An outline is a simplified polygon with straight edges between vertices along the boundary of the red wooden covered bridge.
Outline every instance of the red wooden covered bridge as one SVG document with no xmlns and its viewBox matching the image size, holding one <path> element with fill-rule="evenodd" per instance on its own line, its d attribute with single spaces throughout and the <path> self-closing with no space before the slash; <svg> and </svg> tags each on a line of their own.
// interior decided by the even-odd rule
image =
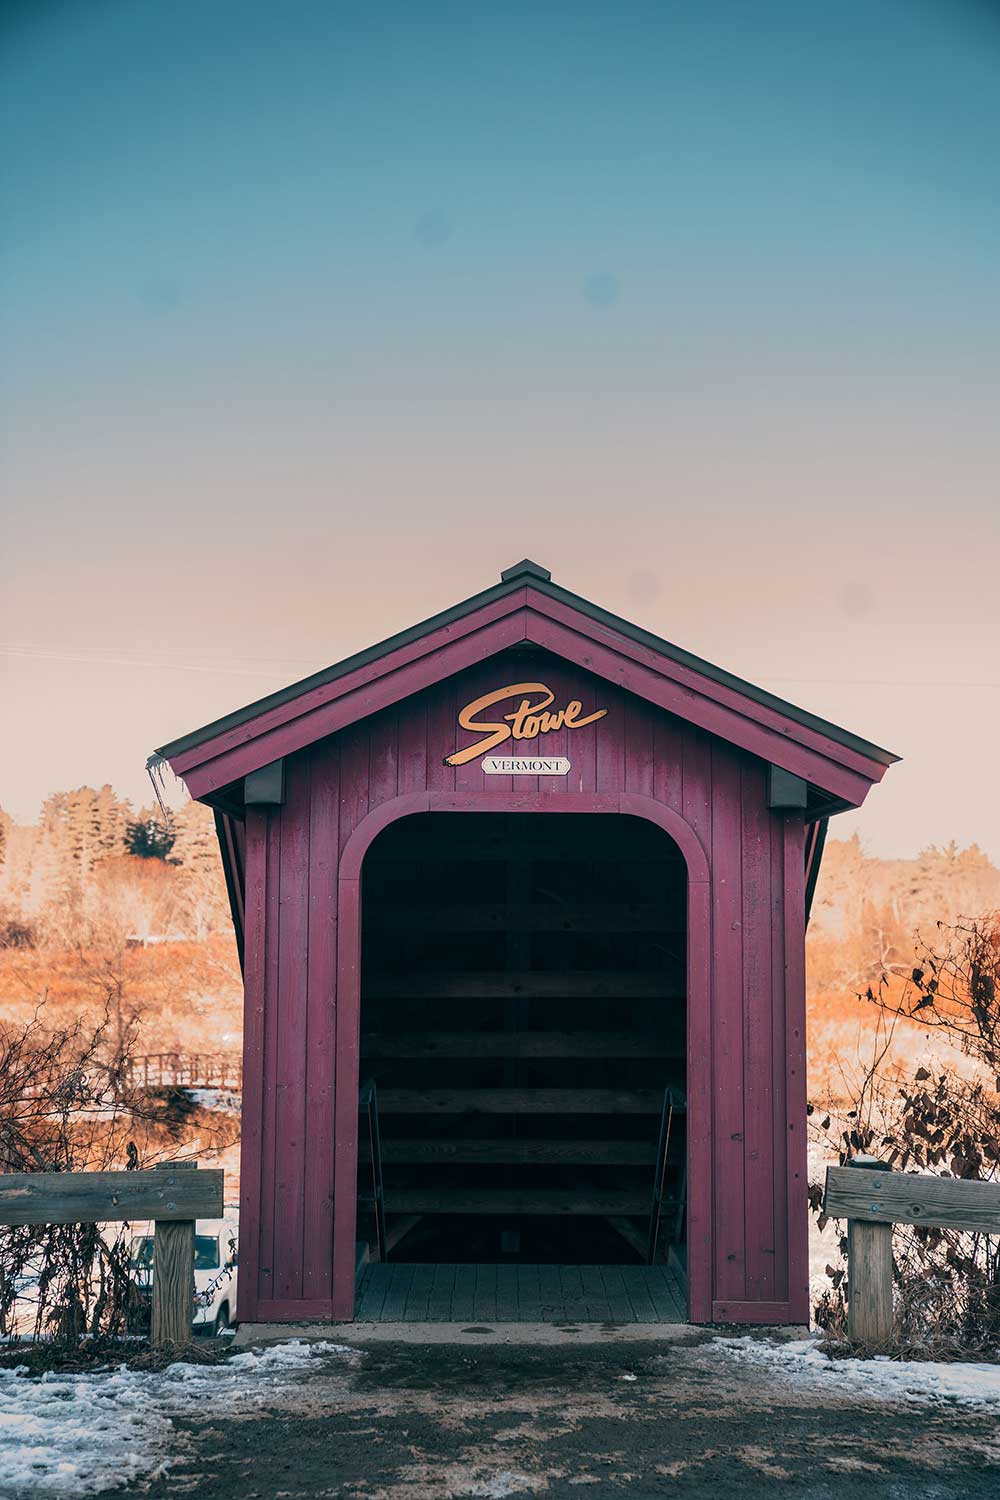
<svg viewBox="0 0 1000 1500">
<path fill-rule="evenodd" d="M 528 560 L 503 572 L 500 584 L 343 662 L 164 746 L 158 753 L 215 812 L 245 973 L 240 1318 L 250 1321 L 404 1316 L 488 1316 L 551 1314 L 779 1323 L 807 1320 L 804 945 L 807 909 L 829 815 L 858 805 L 897 757 L 661 640 L 554 584 L 547 571 Z"/>
</svg>

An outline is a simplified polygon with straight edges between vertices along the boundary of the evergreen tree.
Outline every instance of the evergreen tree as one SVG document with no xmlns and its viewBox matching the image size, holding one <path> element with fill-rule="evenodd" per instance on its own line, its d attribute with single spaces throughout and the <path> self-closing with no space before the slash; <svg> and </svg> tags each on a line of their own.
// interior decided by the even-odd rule
<svg viewBox="0 0 1000 1500">
<path fill-rule="evenodd" d="M 186 869 L 202 874 L 215 875 L 219 867 L 219 850 L 212 810 L 199 802 L 189 801 L 170 820 L 175 835 L 172 853 L 175 861 Z"/>
<path fill-rule="evenodd" d="M 110 785 L 106 784 L 99 791 L 85 786 L 70 792 L 55 793 L 47 799 L 42 809 L 41 828 L 43 835 L 54 847 L 60 857 L 70 865 L 74 876 L 84 878 L 101 859 L 122 851 L 130 810 L 129 804 L 116 796 Z"/>
<path fill-rule="evenodd" d="M 175 842 L 172 820 L 163 820 L 143 809 L 137 818 L 128 822 L 126 826 L 124 845 L 128 853 L 136 857 L 166 860 L 170 854 Z"/>
<path fill-rule="evenodd" d="M 212 810 L 197 802 L 187 802 L 174 816 L 173 823 L 176 836 L 171 858 L 179 867 L 185 898 L 187 923 L 200 941 L 210 932 L 224 930 L 230 923 L 229 907 Z"/>
</svg>

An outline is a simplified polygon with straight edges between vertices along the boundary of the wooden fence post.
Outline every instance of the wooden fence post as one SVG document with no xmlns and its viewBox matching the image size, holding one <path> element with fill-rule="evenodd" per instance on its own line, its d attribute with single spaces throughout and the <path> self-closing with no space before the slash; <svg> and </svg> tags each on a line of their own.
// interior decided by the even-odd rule
<svg viewBox="0 0 1000 1500">
<path fill-rule="evenodd" d="M 154 1242 L 150 1339 L 152 1345 L 191 1343 L 193 1318 L 195 1220 L 155 1220 L 154 1225 Z M 154 1170 L 178 1171 L 197 1168 L 194 1162 L 161 1163 Z"/>
<path fill-rule="evenodd" d="M 888 1345 L 893 1333 L 893 1303 L 892 1223 L 865 1222 L 848 1218 L 848 1336 L 850 1340 L 870 1346 Z M 873 1171 L 891 1171 L 890 1165 L 862 1155 L 846 1165 Z"/>
</svg>

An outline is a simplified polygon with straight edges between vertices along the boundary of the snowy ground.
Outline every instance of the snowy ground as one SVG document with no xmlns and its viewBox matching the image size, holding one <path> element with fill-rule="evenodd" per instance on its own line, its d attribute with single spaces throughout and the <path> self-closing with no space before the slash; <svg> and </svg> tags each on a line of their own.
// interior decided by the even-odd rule
<svg viewBox="0 0 1000 1500">
<path fill-rule="evenodd" d="M 99 1493 L 127 1482 L 155 1476 L 175 1462 L 182 1444 L 173 1419 L 199 1411 L 223 1418 L 253 1415 L 279 1406 L 311 1364 L 337 1356 L 349 1362 L 359 1358 L 353 1350 L 329 1343 L 289 1343 L 259 1351 L 249 1350 L 215 1366 L 178 1363 L 161 1372 L 131 1371 L 123 1367 L 105 1372 L 31 1377 L 14 1370 L 0 1370 L 0 1494 L 87 1495 Z"/>
<path fill-rule="evenodd" d="M 167 1494 L 196 1491 L 238 1497 L 287 1492 L 280 1444 L 303 1442 L 315 1451 L 319 1487 L 291 1488 L 295 1495 L 327 1494 L 341 1463 L 357 1465 L 348 1492 L 407 1496 L 533 1494 L 603 1479 L 609 1433 L 614 1463 L 627 1479 L 649 1462 L 655 1475 L 688 1475 L 713 1494 L 712 1468 L 728 1452 L 753 1485 L 796 1470 L 788 1441 L 801 1442 L 807 1473 L 817 1448 L 825 1451 L 831 1472 L 877 1473 L 888 1431 L 934 1432 L 926 1460 L 907 1449 L 891 1461 L 932 1468 L 949 1441 L 975 1457 L 976 1475 L 1000 1477 L 994 1438 L 1000 1413 L 1000 1366 L 829 1360 L 810 1339 L 791 1343 L 748 1337 L 703 1339 L 694 1347 L 644 1351 L 622 1345 L 593 1350 L 370 1349 L 362 1352 L 329 1342 L 284 1344 L 240 1353 L 221 1365 L 177 1364 L 159 1373 L 128 1371 L 35 1377 L 0 1371 L 0 1496 L 91 1496 L 119 1488 Z M 859 1410 L 875 1456 L 857 1450 Z M 791 1413 L 790 1438 L 776 1439 L 773 1427 Z M 400 1458 L 385 1469 L 397 1426 Z M 696 1427 L 707 1421 L 708 1445 Z"/>
<path fill-rule="evenodd" d="M 747 1337 L 715 1340 L 713 1345 L 723 1357 L 758 1367 L 790 1389 L 802 1392 L 812 1389 L 828 1393 L 835 1388 L 839 1399 L 857 1396 L 869 1400 L 956 1405 L 1000 1411 L 1000 1364 L 899 1361 L 880 1356 L 870 1360 L 832 1358 L 822 1353 L 813 1339 L 782 1343 Z"/>
</svg>

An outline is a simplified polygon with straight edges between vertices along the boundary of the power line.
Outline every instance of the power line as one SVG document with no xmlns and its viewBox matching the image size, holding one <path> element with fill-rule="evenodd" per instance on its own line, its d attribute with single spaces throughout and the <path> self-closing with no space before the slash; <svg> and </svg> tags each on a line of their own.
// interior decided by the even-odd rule
<svg viewBox="0 0 1000 1500">
<path fill-rule="evenodd" d="M 49 643 L 23 642 L 0 642 L 0 653 L 42 653 L 46 654 L 82 650 L 96 658 L 110 656 L 129 658 L 149 654 L 120 646 L 111 647 L 91 646 L 80 647 Z M 238 653 L 225 653 L 221 660 L 305 666 L 313 664 L 316 658 L 278 657 L 268 657 L 256 655 L 242 655 Z M 160 660 L 166 660 L 171 653 L 160 653 Z"/>
<path fill-rule="evenodd" d="M 102 654 L 106 648 L 96 648 L 89 654 L 65 652 L 57 648 L 38 648 L 0 645 L 0 656 L 90 665 L 131 667 L 146 670 L 174 670 L 216 675 L 230 675 L 254 678 L 269 674 L 221 664 L 192 663 L 165 659 L 153 660 L 120 654 L 115 656 Z M 767 674 L 767 684 L 798 684 L 824 686 L 876 687 L 892 689 L 1000 690 L 1000 682 L 947 680 L 822 678 L 813 676 L 774 676 Z M 313 659 L 236 656 L 228 660 L 255 663 L 262 667 L 281 665 L 303 668 L 308 672 L 320 670 L 329 663 Z"/>
<path fill-rule="evenodd" d="M 146 670 L 163 670 L 189 672 L 212 675 L 228 675 L 256 679 L 273 674 L 262 669 L 269 664 L 266 659 L 261 659 L 262 670 L 246 670 L 242 668 L 217 664 L 199 664 L 187 662 L 143 659 L 135 657 L 121 657 L 86 655 L 81 653 L 66 653 L 58 651 L 35 651 L 18 648 L 0 647 L 0 656 L 41 661 L 61 662 L 97 666 L 114 666 Z M 309 664 L 312 670 L 319 669 L 313 664 Z M 284 665 L 291 665 L 290 661 L 286 660 Z"/>
</svg>

